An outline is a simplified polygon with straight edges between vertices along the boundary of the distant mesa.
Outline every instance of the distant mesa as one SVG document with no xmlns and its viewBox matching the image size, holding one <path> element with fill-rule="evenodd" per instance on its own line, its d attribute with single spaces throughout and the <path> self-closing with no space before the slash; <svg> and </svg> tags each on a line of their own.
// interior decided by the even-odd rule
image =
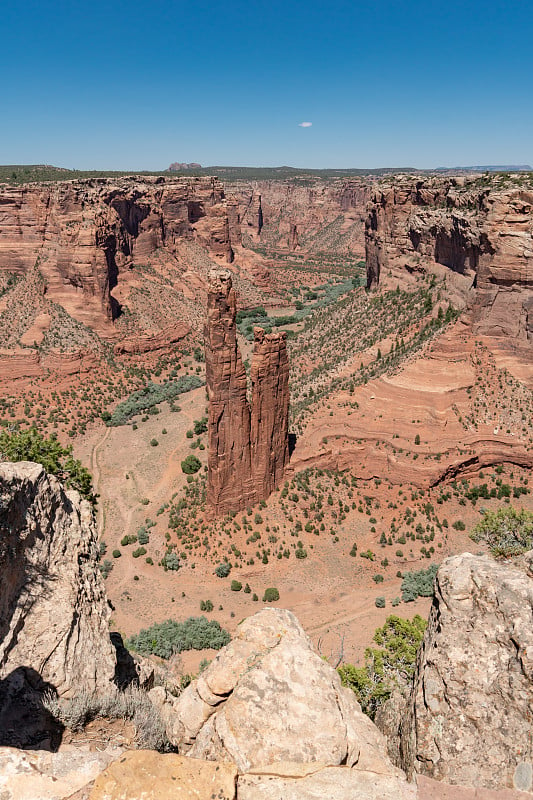
<svg viewBox="0 0 533 800">
<path fill-rule="evenodd" d="M 201 169 L 202 165 L 198 163 L 194 162 L 188 163 L 174 162 L 168 167 L 168 171 L 175 172 L 184 170 L 197 169 Z"/>
</svg>

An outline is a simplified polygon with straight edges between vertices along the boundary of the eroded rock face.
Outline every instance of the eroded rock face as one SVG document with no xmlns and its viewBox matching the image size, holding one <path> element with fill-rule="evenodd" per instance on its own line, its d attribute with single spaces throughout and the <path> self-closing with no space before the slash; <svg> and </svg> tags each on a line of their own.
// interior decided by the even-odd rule
<svg viewBox="0 0 533 800">
<path fill-rule="evenodd" d="M 251 371 L 252 393 L 251 408 L 247 398 L 247 379 L 236 337 L 236 299 L 229 271 L 213 270 L 209 277 L 208 305 L 205 335 L 206 378 L 209 403 L 208 429 L 209 443 L 207 501 L 212 513 L 219 514 L 243 508 L 269 496 L 281 480 L 288 458 L 289 369 L 285 333 L 265 334 L 261 328 L 255 329 L 255 340 Z"/>
<path fill-rule="evenodd" d="M 21 682 L 25 677 L 35 690 L 42 681 L 65 697 L 84 689 L 90 692 L 108 689 L 114 677 L 115 657 L 108 630 L 109 612 L 103 580 L 97 568 L 97 536 L 90 504 L 80 498 L 77 492 L 65 490 L 57 479 L 47 474 L 41 465 L 27 462 L 0 464 L 0 572 L 2 579 L 0 590 L 0 678 L 3 700 L 0 722 L 1 729 L 9 692 L 22 690 Z"/>
<path fill-rule="evenodd" d="M 209 443 L 207 501 L 215 514 L 255 503 L 255 489 L 251 471 L 250 409 L 247 399 L 247 380 L 236 338 L 236 299 L 229 271 L 213 271 L 209 277 L 207 318 L 204 332 L 205 338 L 206 380 L 209 404 L 208 427 Z"/>
<path fill-rule="evenodd" d="M 285 760 L 305 764 L 319 762 L 325 765 L 346 765 L 390 775 L 398 775 L 386 755 L 384 739 L 370 720 L 362 713 L 353 693 L 342 687 L 337 672 L 318 656 L 295 616 L 287 610 L 266 608 L 240 624 L 236 637 L 217 656 L 200 677 L 189 686 L 167 711 L 167 735 L 181 750 L 196 758 L 233 761 L 241 773 Z"/>
<path fill-rule="evenodd" d="M 470 288 L 474 290 L 470 299 L 475 333 L 531 340 L 533 327 L 531 316 L 533 292 L 533 188 L 486 186 L 464 178 L 403 178 L 390 183 L 385 182 L 376 187 L 371 197 L 366 225 L 367 287 L 373 289 L 379 282 L 381 274 L 389 270 L 421 271 L 432 264 L 443 265 L 464 278 L 465 292 Z"/>
<path fill-rule="evenodd" d="M 445 560 L 437 574 L 435 596 L 415 675 L 414 687 L 405 709 L 398 708 L 397 722 L 401 737 L 400 744 L 401 764 L 408 773 L 418 772 L 448 783 L 497 789 L 506 787 L 529 791 L 533 789 L 533 743 L 531 735 L 533 712 L 533 580 L 524 571 L 491 558 L 466 553 Z"/>
<path fill-rule="evenodd" d="M 267 334 L 260 328 L 255 328 L 254 333 L 254 347 L 251 371 L 252 398 L 251 407 L 251 443 L 252 471 L 257 500 L 268 497 L 280 483 L 289 457 L 288 446 L 289 402 L 289 368 L 285 332 Z"/>
<path fill-rule="evenodd" d="M 297 248 L 302 252 L 317 252 L 353 253 L 361 256 L 364 252 L 364 222 L 366 215 L 366 206 L 371 192 L 374 179 L 369 177 L 327 181 L 310 178 L 301 184 L 297 181 L 260 181 L 232 183 L 228 184 L 228 192 L 238 203 L 243 235 L 274 249 L 293 251 Z"/>
<path fill-rule="evenodd" d="M 229 218 L 222 184 L 215 178 L 175 178 L 124 177 L 116 179 L 95 179 L 48 184 L 30 184 L 19 187 L 3 185 L 0 190 L 0 270 L 10 273 L 27 273 L 37 267 L 48 299 L 61 305 L 75 319 L 87 325 L 105 338 L 113 338 L 113 326 L 109 323 L 119 314 L 119 302 L 114 298 L 113 290 L 121 284 L 121 273 L 144 261 L 161 248 L 171 258 L 182 240 L 195 240 L 211 254 L 231 262 L 233 258 Z M 238 220 L 233 220 L 234 235 L 238 236 Z"/>
</svg>

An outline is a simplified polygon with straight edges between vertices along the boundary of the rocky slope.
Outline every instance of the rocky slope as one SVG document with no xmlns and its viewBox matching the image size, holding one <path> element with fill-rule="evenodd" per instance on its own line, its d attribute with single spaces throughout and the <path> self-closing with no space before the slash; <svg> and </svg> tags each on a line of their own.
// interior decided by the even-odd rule
<svg viewBox="0 0 533 800">
<path fill-rule="evenodd" d="M 218 514 L 241 509 L 269 496 L 279 483 L 288 459 L 288 420 L 289 402 L 288 379 L 289 373 L 285 333 L 265 334 L 261 328 L 256 328 L 251 377 L 252 381 L 251 404 L 247 400 L 247 379 L 236 337 L 236 297 L 229 271 L 213 271 L 210 275 L 205 341 L 206 378 L 209 403 L 208 431 L 209 439 L 207 501 L 212 513 Z"/>
<path fill-rule="evenodd" d="M 400 762 L 409 775 L 417 772 L 454 784 L 463 784 L 492 789 L 512 786 L 530 792 L 533 788 L 533 745 L 531 737 L 531 721 L 533 713 L 533 553 L 529 555 L 529 572 L 487 557 L 465 553 L 445 560 L 437 573 L 435 595 L 427 629 L 418 659 L 413 688 L 405 705 L 400 702 L 385 715 L 385 726 L 394 744 L 399 732 Z"/>
<path fill-rule="evenodd" d="M 396 276 L 405 270 L 412 272 L 442 266 L 462 277 L 461 286 L 471 304 L 474 333 L 506 337 L 521 341 L 533 339 L 533 188 L 524 177 L 517 181 L 494 178 L 489 180 L 470 178 L 434 178 L 420 179 L 402 176 L 386 180 L 377 186 L 371 196 L 366 224 L 367 287 L 374 288 L 389 271 Z"/>
</svg>

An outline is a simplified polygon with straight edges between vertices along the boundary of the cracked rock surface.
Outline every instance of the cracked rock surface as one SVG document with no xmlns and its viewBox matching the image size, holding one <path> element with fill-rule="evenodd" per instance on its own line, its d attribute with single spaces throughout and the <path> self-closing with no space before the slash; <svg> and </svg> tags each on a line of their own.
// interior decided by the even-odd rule
<svg viewBox="0 0 533 800">
<path fill-rule="evenodd" d="M 319 657 L 295 616 L 287 610 L 265 608 L 242 623 L 235 637 L 172 705 L 166 703 L 167 733 L 179 750 L 197 758 L 233 761 L 241 772 L 280 762 L 320 763 L 326 766 L 348 765 L 382 774 L 399 775 L 386 754 L 385 740 L 371 721 L 362 713 L 353 693 L 342 687 L 337 672 Z"/>
</svg>

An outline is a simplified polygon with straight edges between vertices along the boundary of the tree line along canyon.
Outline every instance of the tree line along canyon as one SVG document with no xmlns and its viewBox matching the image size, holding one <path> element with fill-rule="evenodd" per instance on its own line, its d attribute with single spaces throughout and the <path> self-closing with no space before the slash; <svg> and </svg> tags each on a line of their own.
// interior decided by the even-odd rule
<svg viewBox="0 0 533 800">
<path fill-rule="evenodd" d="M 159 798 L 423 800 L 517 800 L 533 794 L 533 496 L 533 178 L 531 173 L 398 173 L 340 176 L 316 171 L 259 175 L 228 167 L 215 178 L 192 164 L 159 174 L 87 176 L 18 168 L 0 186 L 0 800 Z"/>
</svg>

